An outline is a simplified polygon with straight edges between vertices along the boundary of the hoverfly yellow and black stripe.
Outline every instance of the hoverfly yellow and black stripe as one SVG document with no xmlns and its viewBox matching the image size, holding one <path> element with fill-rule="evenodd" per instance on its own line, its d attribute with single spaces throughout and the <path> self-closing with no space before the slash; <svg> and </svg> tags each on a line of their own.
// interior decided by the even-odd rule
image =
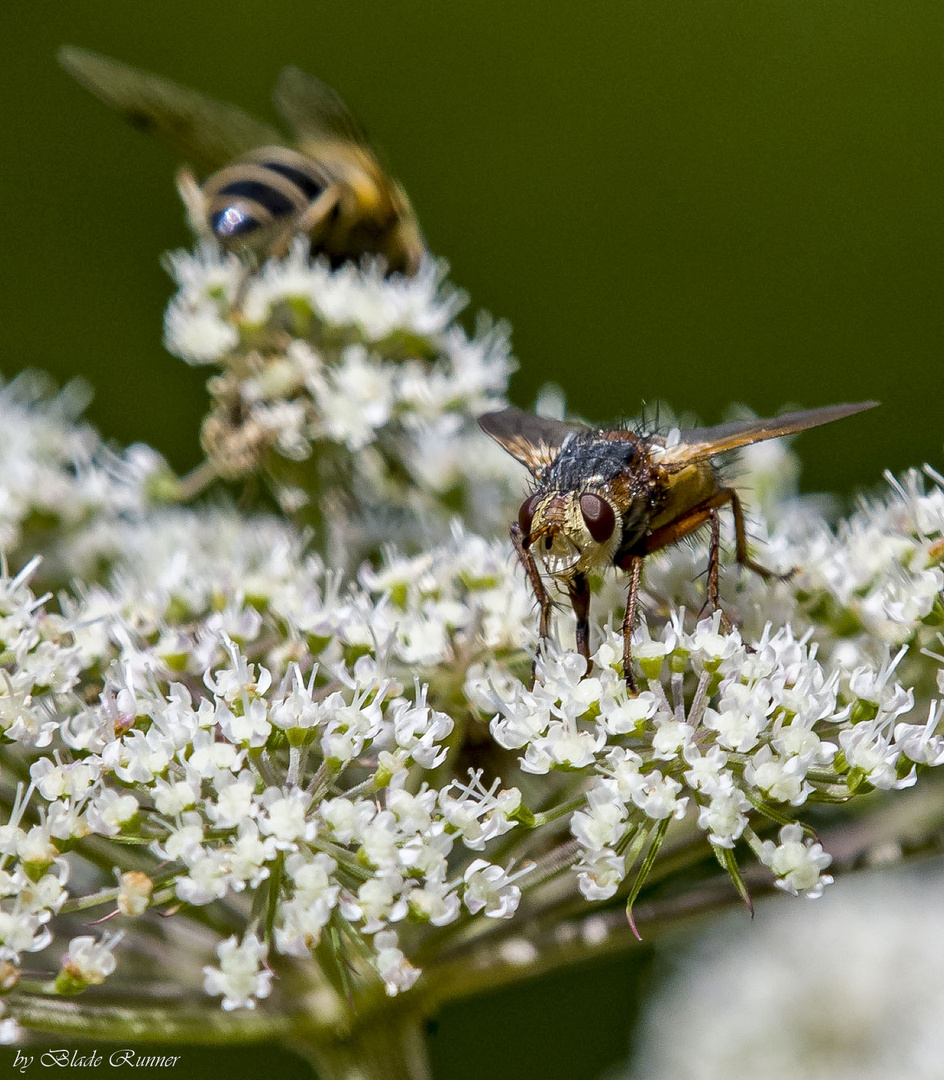
<svg viewBox="0 0 944 1080">
<path fill-rule="evenodd" d="M 85 50 L 65 45 L 59 52 L 60 64 L 84 86 L 141 130 L 158 134 L 184 155 L 187 165 L 178 172 L 177 184 L 196 234 L 215 238 L 223 247 L 254 257 L 284 253 L 294 235 L 308 234 L 313 253 L 325 255 L 334 266 L 369 255 L 382 257 L 389 271 L 415 274 L 426 249 L 411 205 L 401 185 L 386 173 L 359 125 L 335 91 L 321 81 L 294 68 L 282 69 L 273 94 L 276 107 L 296 137 L 291 147 L 277 129 L 238 109 L 168 80 Z M 206 174 L 200 183 L 193 168 Z"/>
<path fill-rule="evenodd" d="M 212 175 L 202 186 L 209 226 L 218 241 L 225 245 L 243 241 L 259 232 L 268 233 L 292 221 L 299 220 L 331 184 L 331 179 L 308 158 L 296 151 L 281 147 L 264 147 Z"/>
</svg>

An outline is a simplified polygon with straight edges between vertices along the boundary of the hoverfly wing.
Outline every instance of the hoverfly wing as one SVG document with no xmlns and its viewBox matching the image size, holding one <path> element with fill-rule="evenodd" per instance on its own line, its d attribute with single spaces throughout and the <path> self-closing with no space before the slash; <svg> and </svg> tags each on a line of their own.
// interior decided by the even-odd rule
<svg viewBox="0 0 944 1080">
<path fill-rule="evenodd" d="M 283 144 L 286 138 L 279 131 L 230 104 L 220 102 L 166 79 L 87 50 L 72 46 L 64 46 L 57 52 L 60 65 L 82 85 L 140 130 L 159 135 L 194 165 L 213 172 L 249 151 L 260 147 Z"/>
<path fill-rule="evenodd" d="M 273 92 L 275 107 L 296 135 L 298 149 L 320 163 L 342 183 L 346 182 L 360 210 L 359 226 L 362 234 L 374 233 L 374 243 L 364 245 L 365 249 L 384 257 L 389 270 L 415 274 L 427 249 L 410 201 L 401 185 L 388 174 L 360 124 L 334 89 L 319 79 L 291 66 L 281 71 Z"/>
<path fill-rule="evenodd" d="M 666 449 L 659 457 L 660 464 L 667 467 L 682 467 L 753 443 L 794 433 L 829 423 L 874 407 L 880 403 L 873 401 L 850 404 L 843 404 L 789 413 L 774 418 L 737 421 L 709 428 L 702 428 L 681 432 L 681 443 Z"/>
<path fill-rule="evenodd" d="M 510 408 L 478 416 L 478 422 L 483 431 L 496 441 L 510 454 L 527 467 L 534 477 L 540 480 L 545 469 L 554 461 L 566 439 L 573 434 L 589 430 L 581 425 L 567 423 L 530 414 L 516 408 Z"/>
<path fill-rule="evenodd" d="M 335 90 L 319 79 L 293 67 L 282 68 L 273 92 L 273 100 L 278 111 L 293 130 L 300 144 L 314 150 L 327 143 L 353 144 L 374 155 L 364 131 Z"/>
</svg>

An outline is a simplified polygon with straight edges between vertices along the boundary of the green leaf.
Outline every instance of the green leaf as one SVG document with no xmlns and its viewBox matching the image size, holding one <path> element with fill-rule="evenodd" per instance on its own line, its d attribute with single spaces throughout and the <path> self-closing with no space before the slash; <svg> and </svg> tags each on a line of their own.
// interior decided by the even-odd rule
<svg viewBox="0 0 944 1080">
<path fill-rule="evenodd" d="M 719 863 L 727 873 L 739 894 L 753 917 L 754 909 L 750 895 L 737 863 L 733 849 L 728 848 L 712 843 L 712 848 Z"/>
<path fill-rule="evenodd" d="M 635 923 L 632 908 L 652 868 L 669 826 L 671 819 L 667 818 L 658 823 L 652 833 L 652 839 L 645 857 L 628 896 L 626 907 L 626 914 L 629 925 L 637 940 L 642 940 Z"/>
</svg>

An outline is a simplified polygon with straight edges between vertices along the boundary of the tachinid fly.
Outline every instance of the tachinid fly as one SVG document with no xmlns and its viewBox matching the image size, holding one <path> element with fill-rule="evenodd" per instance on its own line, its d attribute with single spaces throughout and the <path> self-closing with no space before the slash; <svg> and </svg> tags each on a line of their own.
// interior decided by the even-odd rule
<svg viewBox="0 0 944 1080">
<path fill-rule="evenodd" d="M 736 561 L 767 579 L 774 575 L 749 556 L 741 501 L 736 491 L 722 483 L 712 457 L 758 442 L 829 423 L 876 406 L 876 402 L 840 405 L 686 431 L 670 443 L 660 435 L 620 429 L 598 429 L 542 418 L 511 408 L 479 417 L 482 429 L 529 469 L 537 488 L 521 505 L 518 520 L 511 528 L 511 539 L 540 606 L 540 640 L 548 637 L 551 603 L 536 560 L 568 596 L 575 614 L 577 647 L 590 666 L 588 571 L 613 566 L 628 572 L 630 579 L 623 629 L 624 678 L 631 690 L 637 689 L 632 669 L 631 639 L 636 620 L 641 573 L 645 557 L 677 542 L 706 524 L 711 525 L 706 600 L 713 610 L 719 609 L 720 510 L 729 504 L 734 518 Z M 722 611 L 722 624 L 730 630 L 730 622 Z"/>
</svg>

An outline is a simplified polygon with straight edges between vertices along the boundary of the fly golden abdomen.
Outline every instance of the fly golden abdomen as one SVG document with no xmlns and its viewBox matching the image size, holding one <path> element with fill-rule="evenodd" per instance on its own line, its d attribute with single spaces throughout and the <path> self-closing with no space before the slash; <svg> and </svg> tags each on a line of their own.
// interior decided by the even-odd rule
<svg viewBox="0 0 944 1080">
<path fill-rule="evenodd" d="M 707 500 L 719 490 L 719 485 L 716 472 L 710 463 L 704 462 L 686 467 L 677 472 L 663 474 L 660 478 L 661 509 L 649 520 L 648 531 L 653 531 L 675 520 L 686 512 Z"/>
</svg>

